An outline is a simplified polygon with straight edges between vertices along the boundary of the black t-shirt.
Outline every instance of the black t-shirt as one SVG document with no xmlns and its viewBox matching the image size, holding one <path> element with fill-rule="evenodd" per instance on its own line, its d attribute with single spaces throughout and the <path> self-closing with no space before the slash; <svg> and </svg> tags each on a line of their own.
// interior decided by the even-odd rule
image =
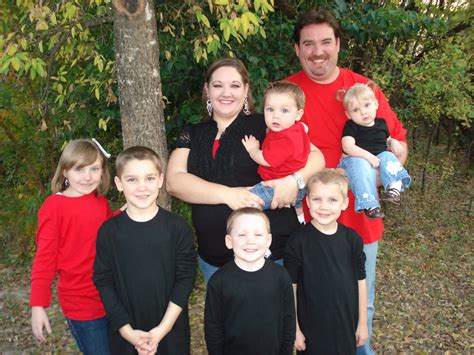
<svg viewBox="0 0 474 355">
<path fill-rule="evenodd" d="M 293 284 L 297 283 L 297 308 L 299 325 L 306 339 L 306 352 L 297 353 L 314 355 L 319 354 L 355 354 L 356 350 L 355 334 L 358 322 L 358 281 L 365 279 L 365 255 L 363 251 L 363 243 L 359 235 L 352 229 L 339 224 L 336 233 L 329 235 L 321 233 L 311 222 L 289 237 L 284 263 L 290 275 Z"/>
<path fill-rule="evenodd" d="M 206 294 L 205 317 L 205 336 L 209 355 L 292 355 L 296 328 L 294 299 L 292 286 L 290 278 L 285 268 L 267 259 L 260 271 L 248 272 L 241 269 L 232 261 L 222 267 L 213 275 L 209 281 Z"/>
<path fill-rule="evenodd" d="M 374 121 L 374 125 L 369 127 L 359 125 L 350 120 L 349 119 L 346 123 L 341 137 L 350 136 L 355 139 L 355 144 L 359 147 L 366 150 L 375 155 L 387 150 L 387 140 L 390 135 L 389 134 L 388 128 L 385 120 L 381 118 L 376 118 Z"/>
<path fill-rule="evenodd" d="M 253 186 L 261 180 L 257 172 L 258 165 L 252 160 L 241 142 L 245 135 L 253 135 L 262 143 L 266 133 L 266 125 L 262 114 L 255 113 L 248 116 L 241 114 L 237 117 L 221 136 L 215 159 L 212 158 L 212 148 L 217 132 L 217 123 L 212 120 L 187 127 L 183 131 L 177 141 L 176 148 L 185 148 L 190 149 L 188 160 L 188 172 L 208 181 L 217 183 L 231 187 L 240 187 Z M 197 237 L 199 255 L 207 262 L 216 266 L 222 266 L 233 258 L 233 252 L 225 247 L 226 221 L 232 210 L 225 204 L 214 205 L 200 204 L 192 204 L 192 218 Z M 271 251 L 273 260 L 282 259 L 288 236 L 300 226 L 293 208 L 283 208 L 281 209 L 264 211 L 270 220 L 271 225 L 272 239 Z"/>
</svg>

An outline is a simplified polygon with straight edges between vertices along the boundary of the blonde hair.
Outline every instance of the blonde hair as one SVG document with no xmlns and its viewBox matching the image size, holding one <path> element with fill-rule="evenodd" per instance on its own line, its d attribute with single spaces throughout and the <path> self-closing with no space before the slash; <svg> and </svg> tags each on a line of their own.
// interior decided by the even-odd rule
<svg viewBox="0 0 474 355">
<path fill-rule="evenodd" d="M 265 90 L 263 102 L 265 103 L 266 99 L 269 94 L 285 94 L 290 96 L 294 99 L 296 103 L 297 109 L 304 109 L 305 103 L 305 95 L 301 89 L 295 84 L 286 80 L 282 80 L 280 81 L 276 81 L 269 84 Z"/>
<path fill-rule="evenodd" d="M 252 215 L 261 217 L 264 221 L 267 229 L 267 232 L 270 233 L 270 222 L 268 218 L 263 211 L 257 208 L 251 207 L 245 207 L 233 211 L 229 216 L 227 220 L 227 227 L 226 231 L 229 236 L 232 231 L 235 221 L 237 218 L 243 215 Z"/>
<path fill-rule="evenodd" d="M 133 146 L 126 149 L 120 153 L 116 160 L 116 175 L 120 178 L 123 173 L 125 166 L 129 161 L 134 160 L 150 160 L 155 166 L 160 174 L 164 173 L 163 172 L 163 163 L 162 159 L 153 149 L 143 146 Z"/>
<path fill-rule="evenodd" d="M 64 174 L 64 171 L 68 171 L 78 164 L 78 168 L 93 164 L 98 159 L 100 159 L 102 172 L 101 180 L 96 190 L 98 194 L 103 195 L 107 192 L 110 185 L 110 175 L 107 164 L 107 160 L 96 144 L 91 139 L 79 139 L 70 141 L 62 152 L 59 162 L 51 182 L 51 189 L 53 193 L 62 192 L 68 188 Z"/>
<path fill-rule="evenodd" d="M 339 187 L 344 198 L 347 198 L 348 194 L 348 182 L 346 177 L 334 169 L 325 168 L 321 171 L 315 174 L 309 179 L 307 184 L 308 194 L 310 194 L 313 185 L 319 182 L 325 185 L 334 184 Z"/>
<path fill-rule="evenodd" d="M 358 83 L 354 85 L 346 91 L 343 95 L 343 105 L 346 110 L 350 109 L 350 107 L 354 100 L 360 101 L 363 100 L 369 100 L 374 101 L 378 106 L 378 101 L 375 95 L 374 91 L 376 87 L 376 84 L 370 81 L 366 84 Z"/>
</svg>

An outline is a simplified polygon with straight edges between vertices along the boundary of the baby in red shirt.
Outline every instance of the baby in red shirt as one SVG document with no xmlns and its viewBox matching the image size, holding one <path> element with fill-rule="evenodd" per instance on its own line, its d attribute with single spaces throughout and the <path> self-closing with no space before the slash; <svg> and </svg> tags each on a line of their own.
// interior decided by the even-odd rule
<svg viewBox="0 0 474 355">
<path fill-rule="evenodd" d="M 252 135 L 243 137 L 242 143 L 252 159 L 259 165 L 258 172 L 263 181 L 277 179 L 292 175 L 298 183 L 298 194 L 296 204 L 297 214 L 302 216 L 302 200 L 306 194 L 305 182 L 296 172 L 306 165 L 310 151 L 310 141 L 307 133 L 308 127 L 299 121 L 304 113 L 305 95 L 297 85 L 285 80 L 270 83 L 265 92 L 264 99 L 264 114 L 267 127 L 267 134 L 260 150 L 260 142 Z M 265 202 L 261 209 L 269 209 L 273 198 L 273 188 L 259 183 L 253 187 L 250 191 L 256 194 Z"/>
</svg>

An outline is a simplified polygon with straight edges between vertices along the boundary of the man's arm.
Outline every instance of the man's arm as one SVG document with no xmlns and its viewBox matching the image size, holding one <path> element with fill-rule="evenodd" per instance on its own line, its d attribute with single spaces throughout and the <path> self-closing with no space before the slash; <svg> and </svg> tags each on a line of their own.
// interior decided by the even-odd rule
<svg viewBox="0 0 474 355">
<path fill-rule="evenodd" d="M 403 126 L 402 122 L 398 119 L 396 115 L 393 111 L 386 97 L 382 91 L 378 87 L 375 91 L 376 97 L 379 103 L 379 107 L 377 111 L 377 117 L 381 117 L 385 119 L 389 132 L 390 137 L 399 141 L 403 149 L 400 155 L 401 156 L 397 156 L 398 160 L 404 165 L 406 161 L 408 156 L 408 148 L 406 140 L 407 131 Z"/>
</svg>

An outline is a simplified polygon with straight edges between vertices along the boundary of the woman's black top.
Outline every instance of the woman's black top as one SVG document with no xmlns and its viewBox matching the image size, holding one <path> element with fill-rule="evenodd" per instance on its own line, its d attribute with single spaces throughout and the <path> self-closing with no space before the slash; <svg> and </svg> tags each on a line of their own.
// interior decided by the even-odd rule
<svg viewBox="0 0 474 355">
<path fill-rule="evenodd" d="M 261 180 L 257 172 L 258 165 L 252 160 L 241 142 L 242 138 L 246 135 L 253 135 L 262 143 L 266 133 L 266 125 L 262 114 L 256 113 L 247 116 L 241 113 L 229 126 L 221 136 L 215 158 L 212 157 L 212 148 L 217 132 L 217 123 L 213 120 L 186 127 L 181 134 L 176 143 L 176 148 L 190 148 L 187 165 L 188 172 L 207 181 L 233 187 L 240 187 L 253 186 Z M 233 252 L 225 247 L 226 221 L 232 210 L 225 204 L 214 205 L 200 204 L 192 204 L 192 218 L 197 237 L 199 255 L 206 262 L 216 266 L 221 266 L 233 258 Z M 289 234 L 300 227 L 294 208 L 283 208 L 281 209 L 264 211 L 270 220 L 271 225 L 272 239 L 271 251 L 273 260 L 282 259 Z"/>
</svg>

